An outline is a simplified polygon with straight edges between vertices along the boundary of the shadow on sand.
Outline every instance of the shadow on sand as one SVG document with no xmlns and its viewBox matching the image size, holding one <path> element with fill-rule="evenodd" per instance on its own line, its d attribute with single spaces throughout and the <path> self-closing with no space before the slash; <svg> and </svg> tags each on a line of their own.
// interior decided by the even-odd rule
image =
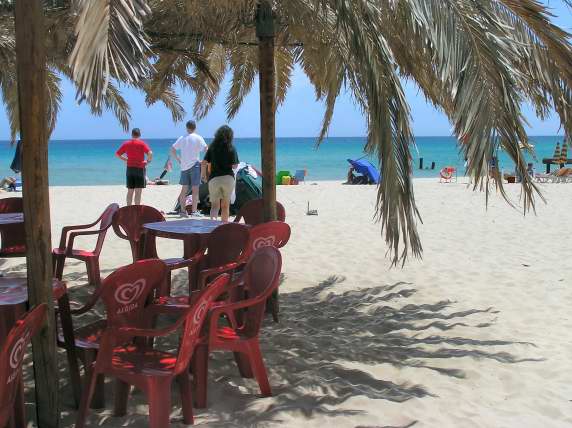
<svg viewBox="0 0 572 428">
<path fill-rule="evenodd" d="M 455 310 L 455 302 L 447 301 L 413 305 L 406 301 L 417 292 L 409 283 L 399 283 L 335 294 L 332 289 L 346 279 L 333 276 L 313 287 L 281 295 L 281 322 L 275 325 L 267 318 L 261 340 L 274 396 L 270 398 L 259 398 L 257 384 L 253 380 L 240 378 L 230 353 L 216 353 L 211 355 L 209 382 L 209 409 L 195 411 L 195 423 L 218 427 L 237 426 L 267 426 L 287 422 L 293 414 L 309 419 L 318 415 L 330 417 L 359 415 L 363 411 L 348 409 L 347 400 L 357 397 L 401 403 L 413 398 L 438 396 L 439 392 L 418 384 L 398 383 L 378 378 L 358 367 L 386 364 L 399 368 L 430 370 L 443 375 L 462 379 L 466 374 L 454 365 L 457 358 L 489 359 L 505 365 L 538 360 L 518 357 L 501 349 L 505 346 L 533 344 L 501 340 L 482 340 L 450 334 L 457 327 L 463 327 L 465 332 L 487 328 L 493 323 L 496 312 L 492 308 L 482 309 Z M 126 418 L 111 417 L 112 399 L 112 385 L 108 378 L 106 389 L 108 399 L 106 411 L 90 411 L 89 423 L 93 426 L 124 426 L 147 426 L 146 400 L 142 393 L 134 392 Z M 60 353 L 60 381 L 64 391 L 63 427 L 71 427 L 75 419 L 68 383 L 67 368 L 64 354 Z M 174 388 L 172 426 L 183 426 L 179 399 Z M 173 280 L 174 287 L 182 291 L 186 289 L 186 273 L 178 273 Z M 33 387 L 31 367 L 27 364 L 26 385 Z M 72 297 L 89 294 L 87 289 L 74 289 Z M 28 388 L 27 403 L 34 402 L 33 392 Z M 176 350 L 176 337 L 166 346 Z M 72 275 L 63 279 L 76 280 L 80 276 Z M 33 417 L 33 408 L 28 408 L 29 417 Z M 406 427 L 414 426 L 417 421 L 411 421 Z M 98 315 L 104 313 L 98 308 Z"/>
</svg>

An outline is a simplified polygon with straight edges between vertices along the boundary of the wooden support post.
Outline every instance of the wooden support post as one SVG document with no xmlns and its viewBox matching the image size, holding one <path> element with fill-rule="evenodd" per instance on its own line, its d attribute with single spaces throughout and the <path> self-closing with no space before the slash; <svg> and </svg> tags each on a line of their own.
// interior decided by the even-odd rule
<svg viewBox="0 0 572 428">
<path fill-rule="evenodd" d="M 48 137 L 46 107 L 47 98 L 46 89 L 46 64 L 43 2 L 38 0 L 26 1 L 20 0 L 15 2 L 15 21 L 20 130 L 23 157 L 22 176 L 24 212 L 27 252 L 27 272 L 30 307 L 47 302 L 49 310 L 46 323 L 38 334 L 32 339 L 35 385 L 37 424 L 39 428 L 57 428 L 59 423 L 58 376 L 55 336 L 55 322 L 52 291 L 51 234 L 48 177 Z"/>
<path fill-rule="evenodd" d="M 274 16 L 271 3 L 267 0 L 261 0 L 258 6 L 256 18 L 256 34 L 259 41 L 259 71 L 261 134 L 261 156 L 263 183 L 264 217 L 266 221 L 276 220 L 276 152 L 275 129 L 276 97 L 275 52 L 274 40 L 275 34 Z"/>
</svg>

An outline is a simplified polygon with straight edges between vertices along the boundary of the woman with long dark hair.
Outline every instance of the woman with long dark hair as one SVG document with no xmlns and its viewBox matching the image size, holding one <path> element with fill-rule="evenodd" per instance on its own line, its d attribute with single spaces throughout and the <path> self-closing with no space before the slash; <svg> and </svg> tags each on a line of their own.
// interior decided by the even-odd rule
<svg viewBox="0 0 572 428">
<path fill-rule="evenodd" d="M 208 183 L 211 206 L 210 216 L 213 220 L 217 218 L 220 210 L 222 221 L 226 222 L 229 218 L 230 202 L 231 196 L 235 186 L 235 179 L 233 170 L 239 163 L 237 152 L 233 144 L 233 131 L 229 126 L 225 125 L 217 130 L 213 141 L 210 145 L 204 158 L 204 162 L 207 163 L 207 168 L 210 174 Z"/>
</svg>

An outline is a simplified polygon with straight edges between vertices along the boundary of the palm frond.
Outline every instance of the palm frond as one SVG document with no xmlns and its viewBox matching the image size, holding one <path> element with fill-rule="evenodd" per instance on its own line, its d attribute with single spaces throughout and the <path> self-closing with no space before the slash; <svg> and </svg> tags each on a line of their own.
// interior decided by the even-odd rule
<svg viewBox="0 0 572 428">
<path fill-rule="evenodd" d="M 73 78 L 84 97 L 93 98 L 97 103 L 107 90 L 111 76 L 130 84 L 135 84 L 148 76 L 152 68 L 149 58 L 150 44 L 144 31 L 143 20 L 151 12 L 145 0 L 102 0 L 98 1 L 82 0 L 76 0 L 79 11 L 79 17 L 76 27 L 76 42 L 70 57 L 70 62 L 73 72 Z"/>
</svg>

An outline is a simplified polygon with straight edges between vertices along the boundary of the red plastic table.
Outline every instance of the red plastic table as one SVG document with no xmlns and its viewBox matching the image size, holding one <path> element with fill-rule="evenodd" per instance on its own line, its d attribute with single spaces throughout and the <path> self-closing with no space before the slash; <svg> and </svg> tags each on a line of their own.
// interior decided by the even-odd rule
<svg viewBox="0 0 572 428">
<path fill-rule="evenodd" d="M 4 343 L 8 334 L 15 323 L 25 312 L 28 299 L 27 279 L 20 277 L 0 277 L 0 345 Z M 26 426 L 24 414 L 24 395 L 23 384 L 20 383 L 14 408 L 13 420 L 16 427 L 22 427 Z M 53 290 L 54 298 L 58 300 L 67 295 L 65 283 L 53 279 Z"/>
<path fill-rule="evenodd" d="M 0 226 L 5 225 L 7 225 L 23 223 L 24 219 L 23 217 L 23 213 L 3 213 L 5 214 L 0 214 Z"/>
<path fill-rule="evenodd" d="M 150 223 L 143 225 L 147 233 L 159 237 L 170 239 L 184 240 L 184 257 L 188 258 L 192 257 L 192 253 L 193 247 L 187 238 L 193 235 L 200 235 L 202 239 L 203 244 L 206 244 L 206 239 L 211 232 L 217 227 L 225 223 L 224 222 L 215 220 L 205 219 L 189 219 L 185 220 L 180 220 Z"/>
</svg>

